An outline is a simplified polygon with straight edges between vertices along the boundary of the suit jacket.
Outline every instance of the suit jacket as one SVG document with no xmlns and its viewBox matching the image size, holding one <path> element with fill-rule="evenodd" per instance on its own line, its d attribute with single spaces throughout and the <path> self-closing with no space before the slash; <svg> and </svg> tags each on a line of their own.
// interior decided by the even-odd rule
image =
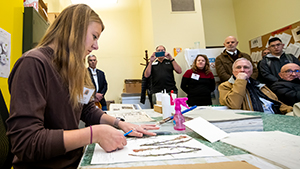
<svg viewBox="0 0 300 169">
<path fill-rule="evenodd" d="M 229 80 L 232 75 L 232 66 L 234 62 L 234 61 L 225 50 L 216 58 L 215 62 L 216 70 L 216 71 L 221 82 L 225 82 L 225 81 Z M 254 79 L 256 79 L 258 75 L 258 71 L 257 67 L 253 64 L 251 57 L 247 54 L 239 51 L 240 50 L 237 50 L 238 58 L 245 58 L 249 60 L 252 63 L 253 67 L 253 72 L 251 76 Z"/>
<path fill-rule="evenodd" d="M 104 97 L 104 96 L 107 91 L 107 81 L 106 81 L 104 72 L 98 69 L 96 69 L 97 76 L 98 78 L 97 77 L 98 81 L 98 87 L 99 87 L 98 91 L 94 92 L 96 93 L 100 93 L 103 94 L 103 98 L 100 102 L 102 106 L 106 106 L 106 101 Z M 96 90 L 96 86 L 91 70 L 88 68 L 87 68 L 90 74 L 93 84 L 94 84 Z"/>
</svg>

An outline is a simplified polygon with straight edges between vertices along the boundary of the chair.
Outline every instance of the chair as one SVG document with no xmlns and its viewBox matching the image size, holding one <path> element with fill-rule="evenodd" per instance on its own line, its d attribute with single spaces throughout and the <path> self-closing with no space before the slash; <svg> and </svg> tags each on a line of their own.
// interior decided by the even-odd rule
<svg viewBox="0 0 300 169">
<path fill-rule="evenodd" d="M 0 91 L 0 153 L 0 168 L 3 169 L 10 169 L 12 166 L 13 155 L 11 152 L 11 146 L 9 138 L 6 135 L 7 127 L 5 122 L 9 115 L 8 110 L 3 97 L 1 90 Z"/>
</svg>

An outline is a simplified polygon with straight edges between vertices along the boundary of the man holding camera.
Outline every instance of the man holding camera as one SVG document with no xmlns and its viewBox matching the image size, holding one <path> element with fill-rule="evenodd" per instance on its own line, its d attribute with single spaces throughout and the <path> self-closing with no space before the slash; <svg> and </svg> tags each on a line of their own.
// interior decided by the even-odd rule
<svg viewBox="0 0 300 169">
<path fill-rule="evenodd" d="M 177 63 L 170 53 L 166 52 L 166 48 L 164 46 L 160 45 L 156 47 L 156 52 L 155 52 L 151 55 L 149 64 L 148 64 L 146 69 L 144 75 L 147 78 L 151 76 L 152 80 L 152 94 L 157 93 L 163 91 L 165 88 L 168 93 L 172 90 L 177 94 L 177 90 L 173 72 L 174 69 L 177 74 L 181 74 L 182 72 L 181 68 Z"/>
</svg>

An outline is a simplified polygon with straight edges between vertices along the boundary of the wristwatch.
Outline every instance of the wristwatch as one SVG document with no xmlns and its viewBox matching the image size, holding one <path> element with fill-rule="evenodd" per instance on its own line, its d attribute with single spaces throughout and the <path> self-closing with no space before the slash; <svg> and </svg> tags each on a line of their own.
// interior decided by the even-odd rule
<svg viewBox="0 0 300 169">
<path fill-rule="evenodd" d="M 174 57 L 170 62 L 171 62 L 175 61 Z"/>
<path fill-rule="evenodd" d="M 120 117 L 116 117 L 115 121 L 114 122 L 113 126 L 119 129 L 119 125 L 118 125 L 120 121 L 124 121 L 126 120 Z"/>
<path fill-rule="evenodd" d="M 120 117 L 117 117 L 115 118 L 121 121 L 125 121 L 126 120 Z"/>
</svg>

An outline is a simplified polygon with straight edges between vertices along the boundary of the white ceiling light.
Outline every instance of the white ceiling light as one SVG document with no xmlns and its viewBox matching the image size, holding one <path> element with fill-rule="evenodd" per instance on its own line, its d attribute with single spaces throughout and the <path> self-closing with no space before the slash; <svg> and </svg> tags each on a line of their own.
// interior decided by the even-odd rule
<svg viewBox="0 0 300 169">
<path fill-rule="evenodd" d="M 72 4 L 77 4 L 81 3 L 86 4 L 92 7 L 103 6 L 114 4 L 116 4 L 118 0 L 71 0 Z"/>
</svg>

